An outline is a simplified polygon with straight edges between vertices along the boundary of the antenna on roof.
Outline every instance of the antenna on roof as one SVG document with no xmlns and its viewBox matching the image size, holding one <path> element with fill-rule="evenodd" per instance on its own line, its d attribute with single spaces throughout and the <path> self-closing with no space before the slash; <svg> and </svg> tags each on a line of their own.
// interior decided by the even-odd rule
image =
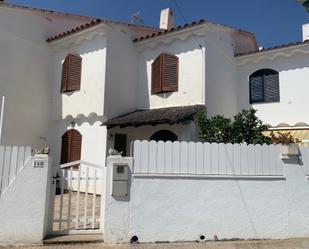
<svg viewBox="0 0 309 249">
<path fill-rule="evenodd" d="M 131 17 L 131 23 L 134 24 L 144 24 L 144 22 L 141 18 L 140 15 L 140 11 L 136 11 L 138 12 L 132 14 Z"/>
</svg>

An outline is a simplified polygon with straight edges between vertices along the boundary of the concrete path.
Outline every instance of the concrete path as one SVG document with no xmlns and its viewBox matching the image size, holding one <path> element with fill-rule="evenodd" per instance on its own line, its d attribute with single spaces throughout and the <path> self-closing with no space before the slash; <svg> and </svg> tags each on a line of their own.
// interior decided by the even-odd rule
<svg viewBox="0 0 309 249">
<path fill-rule="evenodd" d="M 211 242 L 189 243 L 169 243 L 165 244 L 163 243 L 155 244 L 115 245 L 107 245 L 100 243 L 88 244 L 90 243 L 82 244 L 78 243 L 70 244 L 56 244 L 40 246 L 36 246 L 18 247 L 19 248 L 29 249 L 33 248 L 34 249 L 136 249 L 200 249 L 309 249 L 309 238 L 307 239 L 296 239 L 282 240 L 260 241 L 234 241 L 232 242 L 228 241 L 222 242 Z M 5 247 L 8 249 L 10 247 Z"/>
</svg>

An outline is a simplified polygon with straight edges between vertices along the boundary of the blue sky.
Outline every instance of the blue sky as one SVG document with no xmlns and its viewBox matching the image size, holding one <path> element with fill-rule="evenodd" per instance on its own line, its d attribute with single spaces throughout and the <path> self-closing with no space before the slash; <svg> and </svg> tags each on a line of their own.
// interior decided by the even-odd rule
<svg viewBox="0 0 309 249">
<path fill-rule="evenodd" d="M 185 16 L 188 21 L 203 19 L 236 27 L 255 33 L 260 46 L 268 47 L 290 42 L 302 40 L 301 27 L 302 23 L 309 23 L 309 15 L 301 5 L 295 0 L 197 0 L 12 0 L 8 2 L 19 4 L 34 6 L 80 14 L 130 22 L 132 13 L 137 11 L 141 11 L 141 16 L 146 25 L 157 26 L 159 22 L 160 10 L 167 7 L 172 7 L 176 15 L 176 25 L 185 23 L 174 3 L 176 1 L 181 8 Z"/>
</svg>

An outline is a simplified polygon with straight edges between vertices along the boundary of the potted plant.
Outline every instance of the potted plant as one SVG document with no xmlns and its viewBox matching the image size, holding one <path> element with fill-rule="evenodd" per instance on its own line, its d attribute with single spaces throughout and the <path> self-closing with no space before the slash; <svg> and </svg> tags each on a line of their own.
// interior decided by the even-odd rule
<svg viewBox="0 0 309 249">
<path fill-rule="evenodd" d="M 285 157 L 294 156 L 299 156 L 299 150 L 298 146 L 299 140 L 291 135 L 290 132 L 285 133 L 279 132 L 278 131 L 275 135 L 272 131 L 271 136 L 273 143 L 282 145 L 281 148 L 282 155 Z"/>
</svg>

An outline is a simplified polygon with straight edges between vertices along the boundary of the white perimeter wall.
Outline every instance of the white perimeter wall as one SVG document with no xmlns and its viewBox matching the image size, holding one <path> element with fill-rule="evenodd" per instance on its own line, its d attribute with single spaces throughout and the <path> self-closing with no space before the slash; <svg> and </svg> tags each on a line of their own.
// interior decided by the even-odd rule
<svg viewBox="0 0 309 249">
<path fill-rule="evenodd" d="M 23 167 L 16 177 L 15 181 L 11 183 L 10 187 L 6 191 L 0 198 L 0 245 L 11 245 L 26 244 L 41 243 L 48 230 L 49 222 L 49 211 L 51 208 L 50 198 L 51 192 L 51 169 L 50 165 L 51 161 L 48 156 L 43 155 L 43 156 L 38 155 L 31 158 Z M 44 162 L 44 166 L 41 168 L 33 168 L 33 162 L 38 159 Z"/>
<path fill-rule="evenodd" d="M 251 74 L 260 69 L 267 68 L 273 69 L 279 72 L 280 96 L 280 102 L 256 104 L 251 106 L 258 111 L 257 115 L 261 118 L 264 123 L 275 126 L 281 123 L 286 123 L 292 126 L 300 122 L 304 122 L 309 124 L 309 115 L 305 115 L 308 113 L 309 100 L 308 96 L 309 86 L 307 79 L 309 78 L 309 59 L 307 55 L 302 52 L 295 52 L 292 48 L 279 52 L 265 53 L 237 59 L 238 63 L 240 64 L 238 68 L 239 72 L 238 89 L 238 104 L 239 110 L 250 107 L 249 98 L 249 78 Z M 304 49 L 308 50 L 308 48 L 302 48 Z"/>
<path fill-rule="evenodd" d="M 105 211 L 105 228 L 104 233 L 106 242 L 128 242 L 132 236 L 137 235 L 140 242 L 171 241 L 188 241 L 199 240 L 200 236 L 204 235 L 206 239 L 214 240 L 215 235 L 220 239 L 230 239 L 234 238 L 251 239 L 302 237 L 309 236 L 309 203 L 308 199 L 309 189 L 309 182 L 307 178 L 309 166 L 309 150 L 302 147 L 302 163 L 295 158 L 284 160 L 280 159 L 280 150 L 274 154 L 273 147 L 268 148 L 273 152 L 267 156 L 268 151 L 261 154 L 256 151 L 254 161 L 250 156 L 246 166 L 250 168 L 255 161 L 257 166 L 266 164 L 268 169 L 279 167 L 282 171 L 272 174 L 266 170 L 261 173 L 255 172 L 251 174 L 245 171 L 237 174 L 219 173 L 197 173 L 194 165 L 187 165 L 194 170 L 181 173 L 176 169 L 173 174 L 171 165 L 159 174 L 154 171 L 143 171 L 139 166 L 136 170 L 135 163 L 136 158 L 118 159 L 109 158 L 108 163 Z M 130 196 L 121 198 L 113 198 L 111 195 L 112 163 L 126 163 L 130 166 L 132 175 L 130 179 Z M 277 158 L 272 163 L 259 161 L 266 157 L 273 157 Z M 214 160 L 218 162 L 229 155 L 220 153 L 221 157 Z M 157 150 L 161 155 L 161 161 L 156 161 L 162 166 L 163 150 Z M 155 156 L 150 152 L 149 158 Z M 184 151 L 179 154 L 183 157 Z"/>
</svg>

